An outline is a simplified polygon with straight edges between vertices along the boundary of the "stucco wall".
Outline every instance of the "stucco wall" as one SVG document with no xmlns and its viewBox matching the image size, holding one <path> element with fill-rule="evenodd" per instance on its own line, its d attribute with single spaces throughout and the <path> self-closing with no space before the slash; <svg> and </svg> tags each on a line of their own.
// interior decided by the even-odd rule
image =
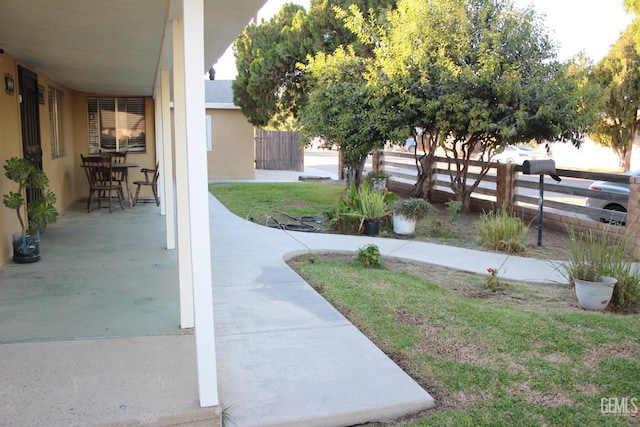
<svg viewBox="0 0 640 427">
<path fill-rule="evenodd" d="M 253 127 L 246 119 L 239 109 L 207 109 L 206 114 L 211 116 L 212 150 L 207 154 L 208 166 L 208 176 L 209 180 L 222 179 L 240 179 L 253 180 L 255 176 L 255 157 Z"/>
<path fill-rule="evenodd" d="M 18 95 L 17 87 L 18 83 L 17 66 L 16 61 L 6 53 L 0 55 L 0 95 L 0 162 L 3 166 L 8 158 L 21 155 L 21 150 Z M 11 233 L 19 229 L 19 224 L 15 213 L 0 204 L 0 266 L 10 257 L 11 239 Z M 4 177 L 4 170 L 2 167 L 0 177 L 0 195 L 14 189 L 13 183 Z M 12 76 L 16 86 L 16 90 L 12 95 L 5 93 L 4 74 Z"/>
<path fill-rule="evenodd" d="M 0 74 L 2 78 L 0 92 L 0 164 L 3 165 L 8 158 L 15 156 L 22 157 L 22 146 L 20 110 L 18 91 L 18 66 L 22 66 L 38 74 L 38 84 L 47 88 L 52 87 L 63 92 L 63 113 L 62 134 L 66 148 L 66 155 L 52 159 L 48 110 L 48 97 L 45 95 L 45 103 L 39 106 L 43 169 L 50 181 L 50 188 L 57 196 L 57 208 L 62 215 L 74 201 L 88 196 L 88 184 L 83 170 L 80 166 L 80 153 L 88 154 L 87 97 L 96 95 L 76 92 L 63 87 L 29 66 L 4 53 L 0 55 Z M 154 109 L 153 99 L 149 97 L 145 99 L 147 147 L 146 153 L 129 154 L 128 160 L 144 167 L 154 167 L 156 163 Z M 19 223 L 14 212 L 0 204 L 0 268 L 7 263 L 12 255 L 11 242 L 12 233 L 19 230 Z M 4 177 L 3 167 L 0 171 L 0 195 L 16 189 L 15 184 Z M 13 94 L 5 93 L 4 77 L 6 73 L 13 77 L 16 89 Z M 130 182 L 144 177 L 137 168 L 130 171 Z M 99 96 L 109 96 L 109 94 L 99 94 Z M 42 238 L 46 240 L 46 231 Z"/>
</svg>

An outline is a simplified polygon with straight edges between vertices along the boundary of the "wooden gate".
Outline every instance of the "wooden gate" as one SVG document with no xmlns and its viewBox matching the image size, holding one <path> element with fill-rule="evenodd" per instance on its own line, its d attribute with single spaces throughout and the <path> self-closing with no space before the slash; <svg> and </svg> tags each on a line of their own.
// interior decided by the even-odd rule
<svg viewBox="0 0 640 427">
<path fill-rule="evenodd" d="M 304 171 L 304 147 L 300 144 L 299 132 L 289 131 L 273 131 L 257 130 L 255 136 L 255 147 L 256 169 L 273 170 L 281 170 Z"/>
</svg>

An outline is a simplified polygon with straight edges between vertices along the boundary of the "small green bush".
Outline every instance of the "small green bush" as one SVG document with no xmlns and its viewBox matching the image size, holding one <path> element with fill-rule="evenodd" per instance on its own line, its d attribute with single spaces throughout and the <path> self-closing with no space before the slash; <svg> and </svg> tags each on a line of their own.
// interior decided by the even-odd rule
<svg viewBox="0 0 640 427">
<path fill-rule="evenodd" d="M 386 190 L 379 192 L 372 190 L 369 184 L 365 181 L 358 190 L 352 182 L 344 196 L 339 199 L 335 208 L 327 213 L 329 224 L 333 227 L 344 233 L 358 233 L 362 230 L 365 219 L 379 218 L 383 220 L 390 215 L 390 206 L 398 197 L 392 192 Z"/>
<path fill-rule="evenodd" d="M 520 218 L 515 215 L 512 211 L 503 208 L 495 212 L 483 212 L 477 226 L 479 243 L 483 246 L 510 253 L 523 252 L 526 248 L 526 243 L 528 228 Z"/>
<path fill-rule="evenodd" d="M 462 204 L 460 201 L 456 200 L 451 200 L 445 203 L 447 212 L 450 214 L 449 223 L 452 224 L 460 218 L 460 214 L 462 209 Z"/>
<path fill-rule="evenodd" d="M 356 256 L 356 260 L 365 267 L 372 268 L 377 268 L 382 267 L 382 261 L 379 249 L 380 248 L 376 245 L 371 244 L 366 246 L 359 249 Z"/>
<path fill-rule="evenodd" d="M 489 290 L 492 292 L 499 292 L 506 291 L 510 286 L 508 282 L 502 280 L 497 276 L 498 270 L 491 267 L 487 268 L 488 275 L 485 281 L 484 288 Z"/>
</svg>

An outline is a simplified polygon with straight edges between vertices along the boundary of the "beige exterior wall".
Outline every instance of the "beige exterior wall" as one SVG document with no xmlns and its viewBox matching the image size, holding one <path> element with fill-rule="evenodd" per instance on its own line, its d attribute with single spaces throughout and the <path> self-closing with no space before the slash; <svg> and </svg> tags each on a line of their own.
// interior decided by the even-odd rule
<svg viewBox="0 0 640 427">
<path fill-rule="evenodd" d="M 220 179 L 240 179 L 253 180 L 255 176 L 255 156 L 253 127 L 247 120 L 239 109 L 207 109 L 206 114 L 211 116 L 212 150 L 208 152 L 208 176 L 209 180 Z"/>
<path fill-rule="evenodd" d="M 22 147 L 20 109 L 18 90 L 18 65 L 22 66 L 35 72 L 38 76 L 38 84 L 47 88 L 52 87 L 63 92 L 63 113 L 62 136 L 67 152 L 63 157 L 52 158 L 51 153 L 50 131 L 48 109 L 48 99 L 45 94 L 45 103 L 40 105 L 40 129 L 43 160 L 43 170 L 49 178 L 51 190 L 56 194 L 58 211 L 63 215 L 66 209 L 77 199 L 86 197 L 88 190 L 87 180 L 80 165 L 80 153 L 88 154 L 87 101 L 88 94 L 76 92 L 63 87 L 29 66 L 4 53 L 0 55 L 0 76 L 2 76 L 0 95 L 0 164 L 4 165 L 6 160 L 14 156 L 22 157 Z M 0 204 L 0 267 L 6 264 L 12 256 L 11 241 L 11 234 L 19 230 L 19 223 L 14 212 Z M 146 121 L 147 149 L 146 153 L 132 154 L 128 157 L 128 161 L 138 163 L 143 167 L 155 167 L 155 141 L 154 107 L 152 98 L 146 98 Z M 0 177 L 0 195 L 16 189 L 13 183 L 6 178 L 2 167 Z M 5 92 L 4 77 L 6 73 L 13 77 L 16 89 L 12 95 Z M 130 171 L 130 181 L 144 178 L 137 168 Z M 46 232 L 41 238 L 46 241 Z"/>
</svg>

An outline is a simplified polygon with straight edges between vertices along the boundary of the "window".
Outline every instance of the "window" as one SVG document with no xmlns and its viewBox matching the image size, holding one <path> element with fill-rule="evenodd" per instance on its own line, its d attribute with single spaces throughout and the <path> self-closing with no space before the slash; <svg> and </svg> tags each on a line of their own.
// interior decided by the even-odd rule
<svg viewBox="0 0 640 427">
<path fill-rule="evenodd" d="M 66 148 L 63 135 L 63 92 L 49 86 L 48 91 L 48 108 L 49 116 L 50 134 L 51 152 L 52 158 L 62 157 L 66 155 Z"/>
<path fill-rule="evenodd" d="M 106 152 L 146 152 L 145 125 L 145 98 L 88 98 L 89 153 Z"/>
</svg>

